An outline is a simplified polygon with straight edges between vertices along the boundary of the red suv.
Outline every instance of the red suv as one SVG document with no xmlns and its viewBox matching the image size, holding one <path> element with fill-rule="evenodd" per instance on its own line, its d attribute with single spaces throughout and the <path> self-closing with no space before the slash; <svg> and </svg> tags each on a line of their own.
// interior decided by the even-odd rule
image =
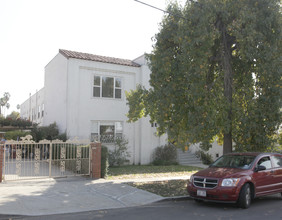
<svg viewBox="0 0 282 220">
<path fill-rule="evenodd" d="M 211 201 L 222 202 L 237 203 L 242 208 L 247 208 L 251 205 L 251 200 L 256 197 L 279 193 L 282 195 L 282 154 L 274 153 L 233 153 L 224 155 L 218 159 L 206 169 L 200 171 L 191 176 L 190 180 L 187 187 L 188 193 L 197 201 Z"/>
</svg>

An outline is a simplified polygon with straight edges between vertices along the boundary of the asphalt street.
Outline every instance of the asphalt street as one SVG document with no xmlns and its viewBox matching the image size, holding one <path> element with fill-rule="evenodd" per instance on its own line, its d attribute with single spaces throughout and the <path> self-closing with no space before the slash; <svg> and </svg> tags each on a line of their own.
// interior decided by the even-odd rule
<svg viewBox="0 0 282 220">
<path fill-rule="evenodd" d="M 282 220 L 282 198 L 277 194 L 276 195 L 255 199 L 249 209 L 240 209 L 235 205 L 229 204 L 207 203 L 208 202 L 198 203 L 190 199 L 180 200 L 173 200 L 157 202 L 147 205 L 135 207 L 116 209 L 82 212 L 78 213 L 40 216 L 34 216 L 30 217 L 26 216 L 0 216 L 0 219 L 20 219 L 33 220 L 37 219 L 44 220 L 51 220 L 60 219 L 75 220 L 79 219 L 84 220 L 94 219 L 111 220 L 161 220 L 171 220 L 175 219 L 180 220 L 199 220 L 234 220 L 238 219 L 243 220 Z"/>
</svg>

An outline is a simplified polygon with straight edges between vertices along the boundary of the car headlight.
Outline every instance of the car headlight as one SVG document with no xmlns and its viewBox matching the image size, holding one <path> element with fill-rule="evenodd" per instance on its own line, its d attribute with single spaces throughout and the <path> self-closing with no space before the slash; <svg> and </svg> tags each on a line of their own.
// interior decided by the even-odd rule
<svg viewBox="0 0 282 220">
<path fill-rule="evenodd" d="M 237 186 L 238 182 L 239 184 L 240 179 L 238 178 L 230 178 L 226 179 L 223 179 L 222 184 L 221 182 L 221 186 L 228 187 L 232 187 Z"/>
<path fill-rule="evenodd" d="M 191 175 L 190 178 L 190 183 L 194 182 L 193 181 L 193 175 Z"/>
</svg>

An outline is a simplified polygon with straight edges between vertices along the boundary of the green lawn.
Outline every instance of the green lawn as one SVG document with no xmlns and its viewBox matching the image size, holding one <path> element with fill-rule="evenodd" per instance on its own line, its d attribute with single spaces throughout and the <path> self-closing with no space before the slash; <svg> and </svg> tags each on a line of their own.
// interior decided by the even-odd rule
<svg viewBox="0 0 282 220">
<path fill-rule="evenodd" d="M 188 194 L 187 189 L 188 180 L 183 180 L 179 179 L 181 180 L 169 180 L 163 181 L 147 182 L 127 183 L 129 185 L 158 195 L 165 197 L 185 196 L 189 195 Z"/>
<path fill-rule="evenodd" d="M 159 177 L 178 176 L 182 176 L 191 175 L 191 174 L 196 172 L 202 168 L 188 166 L 174 165 L 168 166 L 164 166 L 142 165 L 129 165 L 131 166 L 111 167 L 109 169 L 108 175 L 107 179 L 127 179 L 142 178 Z"/>
</svg>

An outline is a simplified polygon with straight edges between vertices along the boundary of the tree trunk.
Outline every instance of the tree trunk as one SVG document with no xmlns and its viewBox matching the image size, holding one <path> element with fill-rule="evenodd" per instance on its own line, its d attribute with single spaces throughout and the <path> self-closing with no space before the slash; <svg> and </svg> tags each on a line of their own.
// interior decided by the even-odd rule
<svg viewBox="0 0 282 220">
<path fill-rule="evenodd" d="M 227 108 L 228 114 L 227 119 L 228 127 L 227 125 L 228 130 L 224 132 L 223 154 L 230 153 L 232 152 L 232 92 L 233 76 L 231 62 L 231 46 L 229 42 L 228 44 L 228 34 L 226 33 L 226 29 L 224 25 L 222 25 L 222 30 L 221 28 L 222 34 L 222 39 L 223 47 L 222 60 L 224 75 L 224 95 L 227 101 Z"/>
<path fill-rule="evenodd" d="M 231 153 L 232 151 L 232 134 L 230 131 L 229 133 L 225 133 L 224 136 L 223 152 L 223 154 Z"/>
</svg>

